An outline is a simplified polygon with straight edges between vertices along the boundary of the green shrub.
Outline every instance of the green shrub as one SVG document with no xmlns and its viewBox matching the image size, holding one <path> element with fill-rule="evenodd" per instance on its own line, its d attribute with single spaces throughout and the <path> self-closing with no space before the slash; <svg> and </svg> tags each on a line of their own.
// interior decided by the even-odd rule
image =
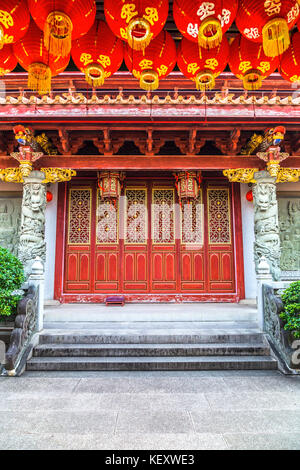
<svg viewBox="0 0 300 470">
<path fill-rule="evenodd" d="M 13 255 L 7 250 L 1 247 L 0 248 L 0 317 L 7 317 L 12 315 L 16 313 L 16 309 L 18 301 L 20 300 L 21 296 L 13 293 L 15 290 L 19 289 L 24 281 L 24 275 L 23 266 L 21 262 Z"/>
<path fill-rule="evenodd" d="M 284 305 L 284 311 L 279 315 L 285 323 L 284 328 L 286 330 L 292 330 L 295 338 L 300 338 L 300 281 L 296 281 L 291 284 L 284 292 L 281 297 Z"/>
</svg>

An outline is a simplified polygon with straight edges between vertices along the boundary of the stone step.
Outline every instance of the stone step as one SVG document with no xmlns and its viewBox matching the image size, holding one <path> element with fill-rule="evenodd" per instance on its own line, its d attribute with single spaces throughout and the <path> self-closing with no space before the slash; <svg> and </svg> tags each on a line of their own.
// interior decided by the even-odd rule
<svg viewBox="0 0 300 470">
<path fill-rule="evenodd" d="M 45 309 L 44 321 L 53 323 L 78 322 L 86 323 L 89 322 L 142 322 L 189 322 L 193 321 L 204 322 L 224 322 L 228 321 L 257 322 L 257 310 L 254 301 L 246 302 L 240 303 L 217 303 L 203 302 L 163 303 L 126 303 L 124 307 L 116 306 L 105 306 L 105 304 L 85 304 L 83 309 L 83 304 L 62 304 L 47 306 Z"/>
<path fill-rule="evenodd" d="M 201 330 L 197 331 L 189 330 L 139 330 L 81 330 L 75 331 L 63 329 L 61 330 L 45 330 L 40 334 L 39 343 L 42 344 L 135 344 L 181 344 L 242 343 L 263 343 L 263 333 L 255 332 L 251 332 L 251 330 L 240 331 L 210 330 Z"/>
<path fill-rule="evenodd" d="M 186 356 L 230 356 L 234 355 L 241 356 L 252 355 L 258 356 L 269 355 L 269 347 L 263 343 L 221 343 L 183 344 L 95 344 L 48 344 L 41 344 L 34 349 L 34 357 L 148 357 L 165 357 L 169 356 L 173 357 Z"/>
<path fill-rule="evenodd" d="M 33 357 L 27 364 L 27 370 L 33 371 L 120 371 L 175 370 L 264 370 L 277 369 L 277 361 L 270 356 L 218 356 L 210 357 L 181 356 L 177 357 L 105 357 L 107 358 L 93 357 L 88 358 L 82 357 Z"/>
</svg>

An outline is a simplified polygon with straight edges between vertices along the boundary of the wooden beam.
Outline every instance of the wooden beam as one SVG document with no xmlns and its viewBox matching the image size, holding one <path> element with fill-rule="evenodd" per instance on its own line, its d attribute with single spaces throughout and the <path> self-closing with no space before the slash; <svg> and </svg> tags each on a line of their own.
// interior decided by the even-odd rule
<svg viewBox="0 0 300 470">
<path fill-rule="evenodd" d="M 187 155 L 177 156 L 146 156 L 126 155 L 122 156 L 116 155 L 112 156 L 96 155 L 81 156 L 79 155 L 65 155 L 61 156 L 47 156 L 43 157 L 36 162 L 36 167 L 56 167 L 86 170 L 111 169 L 128 170 L 173 170 L 188 169 L 192 170 L 201 169 L 214 170 L 236 168 L 246 168 L 263 167 L 264 163 L 254 156 L 219 156 L 206 155 L 192 156 Z M 17 161 L 10 157 L 0 157 L 0 168 L 14 167 L 18 166 Z M 300 157 L 292 157 L 289 160 L 289 166 L 300 167 Z"/>
<path fill-rule="evenodd" d="M 114 169 L 125 170 L 182 170 L 186 169 L 195 170 L 199 169 L 212 170 L 220 170 L 234 168 L 258 168 L 263 169 L 266 164 L 255 156 L 243 156 L 239 155 L 235 156 L 205 155 L 201 155 L 189 156 L 191 155 L 173 156 L 168 155 L 160 156 L 128 155 L 115 155 L 111 156 L 99 155 L 65 155 L 61 156 L 44 156 L 35 163 L 35 168 L 48 167 L 68 168 L 80 170 Z M 19 163 L 11 157 L 5 156 L 0 156 L 0 168 L 17 167 Z M 280 165 L 283 167 L 296 168 L 300 168 L 300 156 L 291 156 Z"/>
</svg>

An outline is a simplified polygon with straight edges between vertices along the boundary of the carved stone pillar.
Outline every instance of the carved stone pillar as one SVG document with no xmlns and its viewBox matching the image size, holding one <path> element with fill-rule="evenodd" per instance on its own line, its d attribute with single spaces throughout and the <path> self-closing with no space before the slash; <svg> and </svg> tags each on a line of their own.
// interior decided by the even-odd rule
<svg viewBox="0 0 300 470">
<path fill-rule="evenodd" d="M 253 186 L 254 218 L 255 241 L 254 244 L 254 255 L 256 271 L 258 275 L 258 267 L 261 259 L 264 255 L 269 264 L 272 275 L 275 281 L 280 279 L 280 241 L 278 215 L 278 206 L 276 194 L 276 177 L 271 177 L 268 171 L 261 171 L 255 173 L 254 177 L 256 182 Z"/>
<path fill-rule="evenodd" d="M 19 258 L 23 264 L 25 273 L 27 276 L 30 274 L 32 265 L 36 257 L 40 257 L 44 264 L 45 262 L 46 254 L 45 231 L 45 218 L 46 196 L 46 191 L 45 176 L 44 172 L 38 171 L 32 171 L 28 177 L 24 177 L 23 190 L 20 237 L 18 253 Z"/>
</svg>

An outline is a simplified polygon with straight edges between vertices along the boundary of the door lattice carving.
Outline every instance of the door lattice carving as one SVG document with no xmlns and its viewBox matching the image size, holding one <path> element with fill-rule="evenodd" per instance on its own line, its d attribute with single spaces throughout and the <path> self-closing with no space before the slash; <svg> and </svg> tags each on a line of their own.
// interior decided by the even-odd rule
<svg viewBox="0 0 300 470">
<path fill-rule="evenodd" d="M 153 189 L 152 196 L 152 242 L 155 244 L 171 244 L 175 243 L 175 226 L 174 189 L 160 189 Z"/>
<path fill-rule="evenodd" d="M 230 216 L 230 212 L 229 189 L 225 188 L 220 189 L 218 188 L 208 188 L 207 192 L 208 196 L 208 215 L 209 237 L 209 244 L 231 244 Z"/>
<path fill-rule="evenodd" d="M 114 244 L 118 243 L 118 200 L 115 204 L 112 200 L 103 200 L 101 197 L 101 193 L 99 189 L 97 191 L 97 201 L 96 224 L 96 244 Z"/>
<path fill-rule="evenodd" d="M 198 197 L 188 202 L 183 203 L 181 207 L 181 242 L 184 244 L 188 244 L 203 245 L 204 216 L 203 204 L 202 195 L 202 190 L 200 190 Z"/>
<path fill-rule="evenodd" d="M 125 193 L 126 199 L 126 221 L 125 228 L 126 232 L 125 241 L 126 244 L 147 244 L 147 196 L 146 189 L 136 189 L 132 188 L 130 189 L 126 189 Z"/>
<path fill-rule="evenodd" d="M 83 189 L 78 188 L 70 190 L 69 209 L 69 219 L 68 242 L 71 245 L 81 245 L 90 243 L 91 221 L 91 189 Z"/>
</svg>

